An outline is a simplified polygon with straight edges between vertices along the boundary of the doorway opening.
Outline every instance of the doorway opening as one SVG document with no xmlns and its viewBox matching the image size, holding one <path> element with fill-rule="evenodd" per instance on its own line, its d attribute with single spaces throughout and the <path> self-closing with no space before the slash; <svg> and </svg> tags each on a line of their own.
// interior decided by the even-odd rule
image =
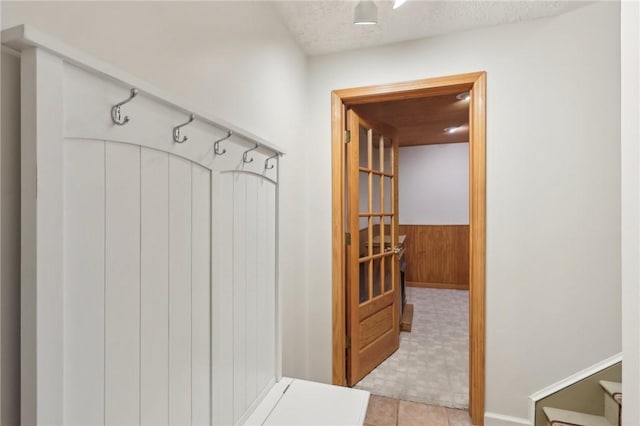
<svg viewBox="0 0 640 426">
<path fill-rule="evenodd" d="M 469 412 L 474 424 L 482 425 L 484 412 L 484 378 L 485 256 L 485 106 L 486 72 L 467 74 L 386 85 L 339 90 L 332 93 L 332 101 L 333 239 L 333 384 L 346 385 L 347 359 L 354 359 L 349 346 L 350 338 L 359 325 L 353 322 L 353 315 L 349 315 L 349 301 L 346 274 L 348 267 L 345 256 L 348 251 L 346 231 L 348 227 L 345 211 L 345 193 L 350 190 L 345 184 L 346 156 L 345 141 L 347 125 L 346 112 L 351 108 L 379 102 L 405 100 L 455 94 L 468 91 L 470 95 L 469 106 L 469 244 L 468 252 L 469 268 Z"/>
</svg>

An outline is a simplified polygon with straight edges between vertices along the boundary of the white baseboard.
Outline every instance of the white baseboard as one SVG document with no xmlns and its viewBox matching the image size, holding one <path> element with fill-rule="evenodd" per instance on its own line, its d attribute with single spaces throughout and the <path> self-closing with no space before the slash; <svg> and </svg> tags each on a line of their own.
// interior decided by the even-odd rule
<svg viewBox="0 0 640 426">
<path fill-rule="evenodd" d="M 529 426 L 533 426 L 533 423 L 528 420 L 528 419 L 489 412 L 485 412 L 484 421 L 485 426 L 520 426 L 524 425 Z"/>
<path fill-rule="evenodd" d="M 530 424 L 534 424 L 535 410 L 535 406 L 536 402 L 550 395 L 576 383 L 617 363 L 622 361 L 622 353 L 618 353 L 608 358 L 582 370 L 543 389 L 534 393 L 529 396 L 529 412 Z"/>
</svg>

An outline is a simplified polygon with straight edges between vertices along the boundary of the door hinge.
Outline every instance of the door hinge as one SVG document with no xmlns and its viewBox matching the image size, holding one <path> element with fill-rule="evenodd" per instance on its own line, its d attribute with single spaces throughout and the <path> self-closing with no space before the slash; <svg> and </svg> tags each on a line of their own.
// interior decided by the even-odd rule
<svg viewBox="0 0 640 426">
<path fill-rule="evenodd" d="M 349 349 L 351 346 L 351 340 L 350 336 L 346 336 L 345 345 L 345 349 Z"/>
<path fill-rule="evenodd" d="M 345 241 L 346 245 L 351 245 L 351 235 L 348 231 L 346 234 L 345 232 Z"/>
<path fill-rule="evenodd" d="M 351 138 L 351 132 L 347 130 L 345 133 L 344 138 L 345 144 L 348 144 L 350 142 Z"/>
</svg>

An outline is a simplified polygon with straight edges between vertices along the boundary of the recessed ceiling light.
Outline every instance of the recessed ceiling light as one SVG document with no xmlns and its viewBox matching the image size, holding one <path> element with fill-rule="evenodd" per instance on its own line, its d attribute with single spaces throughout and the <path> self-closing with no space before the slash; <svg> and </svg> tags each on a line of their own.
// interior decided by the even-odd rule
<svg viewBox="0 0 640 426">
<path fill-rule="evenodd" d="M 460 126 L 452 126 L 444 129 L 445 132 L 448 133 L 453 133 L 459 130 L 460 128 Z"/>
<path fill-rule="evenodd" d="M 356 6 L 354 10 L 354 18 L 353 23 L 360 25 L 371 25 L 377 23 L 377 8 L 373 0 L 361 0 Z"/>
<path fill-rule="evenodd" d="M 398 8 L 404 4 L 407 0 L 394 0 L 393 9 L 394 10 Z"/>
<path fill-rule="evenodd" d="M 456 98 L 460 100 L 467 101 L 470 99 L 470 93 L 468 92 L 463 92 L 457 95 L 456 94 Z"/>
</svg>

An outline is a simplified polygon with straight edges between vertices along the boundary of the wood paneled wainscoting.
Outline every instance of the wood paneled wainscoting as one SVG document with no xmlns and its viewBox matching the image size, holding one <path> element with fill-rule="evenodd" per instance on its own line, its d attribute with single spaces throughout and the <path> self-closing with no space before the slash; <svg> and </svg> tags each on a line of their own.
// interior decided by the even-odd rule
<svg viewBox="0 0 640 426">
<path fill-rule="evenodd" d="M 405 255 L 406 263 L 405 278 L 407 286 L 457 289 L 469 290 L 469 225 L 400 225 L 400 234 L 407 236 L 405 242 Z"/>
</svg>

